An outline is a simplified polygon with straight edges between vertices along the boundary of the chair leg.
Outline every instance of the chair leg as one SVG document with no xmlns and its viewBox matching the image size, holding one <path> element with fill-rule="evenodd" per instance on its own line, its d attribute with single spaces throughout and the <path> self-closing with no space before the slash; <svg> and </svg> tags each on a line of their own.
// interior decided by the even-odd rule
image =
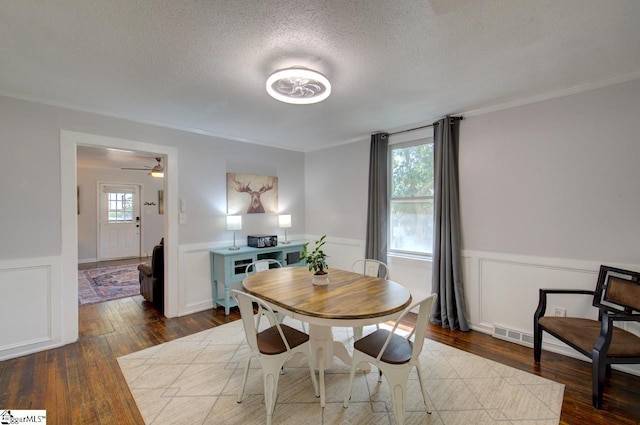
<svg viewBox="0 0 640 425">
<path fill-rule="evenodd" d="M 273 413 L 275 409 L 276 400 L 277 396 L 277 390 L 279 374 L 278 372 L 272 373 L 268 373 L 264 372 L 264 387 L 265 407 L 267 414 L 267 424 L 271 424 Z"/>
<path fill-rule="evenodd" d="M 406 386 L 406 382 L 403 384 L 397 382 L 393 384 L 389 381 L 389 391 L 391 394 L 391 402 L 393 405 L 393 413 L 396 418 L 396 423 L 399 425 L 404 425 L 404 410 L 406 402 L 406 393 L 407 391 Z"/>
<path fill-rule="evenodd" d="M 250 364 L 252 358 L 250 355 L 247 359 L 243 375 L 243 379 L 239 392 L 238 396 L 237 403 L 241 403 L 242 401 L 244 391 L 248 375 Z"/>
<path fill-rule="evenodd" d="M 347 392 L 343 403 L 343 407 L 346 408 L 348 407 L 348 402 L 351 396 L 354 378 L 355 376 L 355 372 L 357 367 L 360 362 L 357 358 L 357 353 L 354 353 L 353 360 L 352 358 L 352 363 L 349 380 L 349 384 Z"/>
<path fill-rule="evenodd" d="M 592 368 L 592 398 L 593 406 L 598 409 L 602 409 L 604 386 L 605 382 L 607 365 L 605 356 L 601 356 L 600 353 L 595 350 L 593 351 Z"/>
<path fill-rule="evenodd" d="M 541 359 L 541 352 L 542 334 L 542 330 L 539 325 L 537 321 L 538 320 L 534 320 L 534 362 L 539 363 Z"/>
<path fill-rule="evenodd" d="M 311 377 L 314 388 L 316 398 L 319 398 L 320 396 L 318 381 L 316 378 L 311 353 L 310 351 L 306 353 L 305 354 L 305 355 L 307 359 Z"/>
<path fill-rule="evenodd" d="M 420 364 L 415 365 L 415 366 L 417 370 L 418 379 L 420 384 L 423 400 L 427 409 L 427 413 L 430 414 L 432 413 L 428 401 L 428 397 L 424 383 L 424 379 L 423 378 L 421 369 Z"/>
<path fill-rule="evenodd" d="M 319 376 L 320 395 L 321 407 L 324 408 L 325 406 L 325 401 L 326 397 L 325 388 L 324 364 L 324 351 L 322 348 L 318 348 L 317 352 L 318 354 Z"/>
</svg>

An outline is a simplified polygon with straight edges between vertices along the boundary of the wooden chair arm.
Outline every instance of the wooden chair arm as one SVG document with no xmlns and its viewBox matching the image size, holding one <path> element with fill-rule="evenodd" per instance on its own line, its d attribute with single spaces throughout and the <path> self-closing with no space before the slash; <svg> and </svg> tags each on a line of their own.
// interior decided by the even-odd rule
<svg viewBox="0 0 640 425">
<path fill-rule="evenodd" d="M 536 321 L 541 317 L 543 317 L 546 311 L 547 298 L 547 294 L 558 294 L 589 295 L 594 296 L 596 291 L 588 290 L 582 290 L 560 289 L 544 289 L 540 288 L 539 291 L 539 302 L 538 306 L 534 315 Z"/>
<path fill-rule="evenodd" d="M 588 290 L 581 290 L 561 289 L 540 289 L 540 295 L 547 294 L 577 294 L 594 295 L 596 291 Z"/>
</svg>

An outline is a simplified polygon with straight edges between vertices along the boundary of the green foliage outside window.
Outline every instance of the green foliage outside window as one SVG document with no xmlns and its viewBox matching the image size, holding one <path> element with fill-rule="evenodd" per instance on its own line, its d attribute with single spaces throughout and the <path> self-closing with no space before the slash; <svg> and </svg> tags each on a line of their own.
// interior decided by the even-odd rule
<svg viewBox="0 0 640 425">
<path fill-rule="evenodd" d="M 434 165 L 433 160 L 433 143 L 425 143 L 411 146 L 391 148 L 391 191 L 390 214 L 391 249 L 426 254 L 430 254 L 432 250 L 433 230 Z"/>
</svg>

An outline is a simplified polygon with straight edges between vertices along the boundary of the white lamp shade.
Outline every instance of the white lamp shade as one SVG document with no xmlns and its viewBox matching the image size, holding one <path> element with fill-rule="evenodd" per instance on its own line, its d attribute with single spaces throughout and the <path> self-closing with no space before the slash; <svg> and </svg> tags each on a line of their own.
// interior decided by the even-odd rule
<svg viewBox="0 0 640 425">
<path fill-rule="evenodd" d="M 238 215 L 234 215 L 236 216 L 227 216 L 227 230 L 233 230 L 233 231 L 242 229 L 242 216 Z"/>
<path fill-rule="evenodd" d="M 279 227 L 282 228 L 288 228 L 292 227 L 291 219 L 291 215 L 287 214 L 288 215 L 279 215 Z"/>
</svg>

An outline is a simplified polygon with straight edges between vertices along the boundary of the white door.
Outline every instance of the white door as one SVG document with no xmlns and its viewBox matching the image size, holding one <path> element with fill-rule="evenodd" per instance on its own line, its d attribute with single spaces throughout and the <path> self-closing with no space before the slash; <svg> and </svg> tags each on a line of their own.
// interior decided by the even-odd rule
<svg viewBox="0 0 640 425">
<path fill-rule="evenodd" d="M 136 185 L 125 185 L 99 184 L 99 259 L 103 260 L 134 257 L 140 257 L 140 209 L 139 200 L 140 188 Z"/>
</svg>

